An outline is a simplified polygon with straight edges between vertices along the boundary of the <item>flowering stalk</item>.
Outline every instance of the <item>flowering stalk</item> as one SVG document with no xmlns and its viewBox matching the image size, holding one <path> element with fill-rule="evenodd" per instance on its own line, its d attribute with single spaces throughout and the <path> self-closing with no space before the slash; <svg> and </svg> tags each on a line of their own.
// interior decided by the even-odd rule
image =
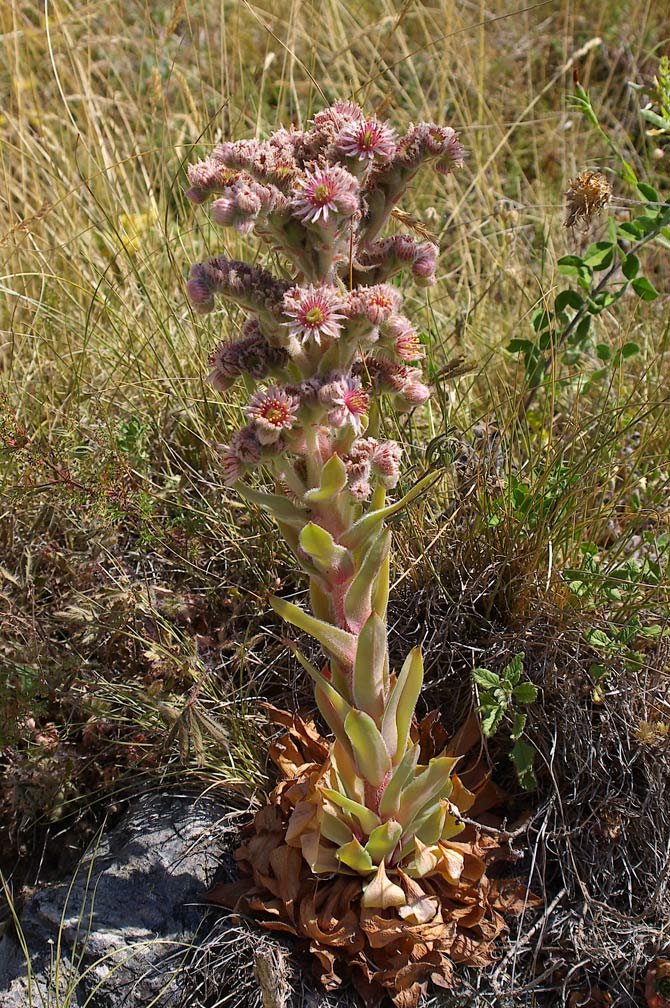
<svg viewBox="0 0 670 1008">
<path fill-rule="evenodd" d="M 402 294 L 389 280 L 403 271 L 422 287 L 434 283 L 438 247 L 403 234 L 377 239 L 399 199 L 422 165 L 430 163 L 443 174 L 463 163 L 463 150 L 453 130 L 426 123 L 411 126 L 404 136 L 349 102 L 339 102 L 317 114 L 307 131 L 279 130 L 266 141 L 244 140 L 220 145 L 211 156 L 189 168 L 189 199 L 198 204 L 213 195 L 212 220 L 245 234 L 253 231 L 287 260 L 291 281 L 277 279 L 263 269 L 219 257 L 193 266 L 187 288 L 192 307 L 201 314 L 213 310 L 217 295 L 239 304 L 248 316 L 238 337 L 220 344 L 212 356 L 209 382 L 222 393 L 242 375 L 253 392 L 246 408 L 247 423 L 220 449 L 224 481 L 247 500 L 271 512 L 310 585 L 311 613 L 281 598 L 271 599 L 276 613 L 320 642 L 328 661 L 321 670 L 295 651 L 314 684 L 317 705 L 334 736 L 329 757 L 291 813 L 285 843 L 299 849 L 315 875 L 341 872 L 361 876 L 363 908 L 396 908 L 411 923 L 422 923 L 435 913 L 435 898 L 421 895 L 407 880 L 438 874 L 449 881 L 459 880 L 464 858 L 450 841 L 464 827 L 458 816 L 473 798 L 451 772 L 456 759 L 440 755 L 422 766 L 410 726 L 423 680 L 421 652 L 415 647 L 397 675 L 389 667 L 386 620 L 391 535 L 385 521 L 425 490 L 433 478 L 428 475 L 400 500 L 387 501 L 399 478 L 401 449 L 397 443 L 368 436 L 369 417 L 386 395 L 400 412 L 423 404 L 430 395 L 419 365 L 423 350 L 415 327 L 402 313 Z"/>
</svg>

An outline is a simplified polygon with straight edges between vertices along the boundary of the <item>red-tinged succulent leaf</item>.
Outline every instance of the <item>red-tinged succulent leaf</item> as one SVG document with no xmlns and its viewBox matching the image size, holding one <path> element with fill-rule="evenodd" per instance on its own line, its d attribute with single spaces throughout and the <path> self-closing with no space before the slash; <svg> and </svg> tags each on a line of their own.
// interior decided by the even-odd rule
<svg viewBox="0 0 670 1008">
<path fill-rule="evenodd" d="M 332 579 L 338 572 L 342 572 L 345 578 L 352 577 L 353 569 L 350 553 L 335 542 L 331 534 L 324 528 L 313 522 L 308 522 L 301 530 L 299 538 L 299 544 L 302 550 L 314 561 L 315 565 Z"/>
<path fill-rule="evenodd" d="M 364 544 L 381 525 L 384 520 L 401 510 L 439 478 L 434 473 L 430 473 L 425 476 L 401 499 L 389 505 L 369 512 L 355 522 L 347 532 L 340 537 L 340 543 L 348 549 L 355 550 Z"/>
<path fill-rule="evenodd" d="M 366 834 L 370 834 L 380 823 L 379 817 L 369 809 L 340 793 L 328 788 L 323 788 L 322 792 L 329 800 L 349 814 L 356 817 L 362 828 Z"/>
<path fill-rule="evenodd" d="M 403 824 L 404 829 L 408 828 L 413 820 L 424 810 L 442 798 L 447 798 L 451 791 L 450 775 L 457 758 L 449 757 L 436 757 L 430 761 L 427 767 L 418 774 L 411 783 L 404 788 L 400 800 L 398 818 Z"/>
<path fill-rule="evenodd" d="M 379 807 L 381 816 L 395 816 L 399 808 L 402 790 L 412 777 L 415 768 L 418 755 L 418 747 L 412 747 L 405 755 L 395 770 L 384 790 Z"/>
<path fill-rule="evenodd" d="M 283 619 L 314 637 L 335 659 L 344 662 L 347 666 L 354 663 L 356 638 L 351 634 L 323 620 L 318 619 L 299 607 L 277 596 L 270 596 L 269 601 L 276 613 Z"/>
<path fill-rule="evenodd" d="M 334 843 L 339 847 L 350 842 L 353 837 L 353 833 L 349 825 L 344 822 L 343 818 L 333 814 L 324 809 L 321 816 L 319 826 L 322 836 Z"/>
<path fill-rule="evenodd" d="M 372 859 L 375 864 L 389 856 L 393 851 L 402 833 L 402 828 L 401 824 L 391 818 L 380 826 L 373 830 L 365 846 Z"/>
<path fill-rule="evenodd" d="M 373 594 L 378 579 L 389 553 L 391 537 L 390 530 L 386 529 L 372 542 L 361 563 L 360 567 L 347 592 L 345 599 L 345 614 L 352 630 L 359 630 L 367 620 L 373 608 Z"/>
<path fill-rule="evenodd" d="M 368 875 L 374 868 L 373 862 L 369 852 L 360 844 L 355 836 L 351 841 L 341 846 L 336 852 L 336 858 L 342 863 L 353 870 L 362 874 Z"/>
<path fill-rule="evenodd" d="M 347 471 L 344 463 L 339 455 L 333 454 L 323 467 L 321 474 L 321 483 L 319 488 L 308 490 L 304 496 L 305 501 L 310 504 L 327 502 L 335 496 L 347 485 Z"/>
</svg>

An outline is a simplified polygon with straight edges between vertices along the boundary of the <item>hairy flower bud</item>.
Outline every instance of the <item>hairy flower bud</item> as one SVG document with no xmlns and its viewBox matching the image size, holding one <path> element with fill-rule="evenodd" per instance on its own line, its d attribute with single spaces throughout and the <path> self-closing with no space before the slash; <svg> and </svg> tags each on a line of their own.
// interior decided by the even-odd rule
<svg viewBox="0 0 670 1008">
<path fill-rule="evenodd" d="M 224 192 L 237 177 L 238 173 L 225 167 L 212 155 L 186 168 L 190 186 L 184 193 L 189 201 L 197 205 L 203 203 L 211 194 Z"/>
<path fill-rule="evenodd" d="M 220 294 L 252 310 L 264 313 L 271 313 L 276 310 L 290 284 L 275 278 L 268 271 L 241 261 L 229 260 L 223 257 L 218 257 L 192 266 L 190 279 L 187 285 L 187 293 L 193 307 L 199 313 L 206 313 L 214 309 L 214 295 Z"/>
<path fill-rule="evenodd" d="M 399 468 L 402 451 L 401 447 L 397 442 L 391 441 L 376 442 L 370 454 L 371 471 L 387 489 L 391 489 L 396 486 L 399 478 Z"/>
</svg>

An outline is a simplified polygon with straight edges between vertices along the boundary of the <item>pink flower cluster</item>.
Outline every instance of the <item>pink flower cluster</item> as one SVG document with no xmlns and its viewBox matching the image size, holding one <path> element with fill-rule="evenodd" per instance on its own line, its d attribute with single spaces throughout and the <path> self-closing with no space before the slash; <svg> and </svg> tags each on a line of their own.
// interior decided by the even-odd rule
<svg viewBox="0 0 670 1008">
<path fill-rule="evenodd" d="M 367 500 L 375 485 L 393 489 L 399 476 L 400 446 L 366 436 L 373 398 L 388 395 L 399 412 L 423 405 L 430 393 L 418 364 L 425 355 L 418 331 L 401 312 L 403 297 L 391 279 L 402 272 L 419 287 L 434 284 L 438 247 L 405 234 L 376 237 L 422 164 L 431 163 L 443 174 L 463 164 L 464 152 L 453 130 L 430 123 L 411 124 L 403 135 L 351 102 L 338 102 L 316 114 L 306 129 L 280 129 L 268 139 L 225 142 L 188 170 L 187 197 L 196 205 L 213 196 L 211 211 L 213 222 L 246 235 L 255 232 L 283 258 L 283 280 L 252 264 L 218 257 L 193 265 L 187 287 L 188 298 L 197 314 L 212 312 L 218 296 L 237 305 L 248 315 L 238 338 L 222 341 L 212 353 L 209 383 L 223 393 L 241 376 L 251 391 L 244 425 L 221 450 L 224 483 L 231 486 L 265 467 L 297 506 L 306 507 L 328 460 L 338 454 L 346 469 L 346 491 L 354 502 Z"/>
<path fill-rule="evenodd" d="M 254 229 L 308 278 L 331 283 L 355 270 L 375 268 L 374 282 L 390 278 L 397 271 L 409 265 L 418 283 L 432 283 L 437 250 L 428 243 L 418 243 L 404 235 L 371 245 L 422 164 L 433 162 L 438 172 L 447 173 L 463 164 L 464 151 L 453 129 L 429 123 L 412 124 L 403 136 L 375 116 L 366 117 L 360 107 L 350 102 L 339 102 L 315 115 L 308 130 L 280 129 L 267 140 L 225 142 L 188 170 L 189 186 L 185 193 L 193 203 L 201 203 L 210 195 L 218 195 L 211 212 L 215 222 L 247 234 Z"/>
</svg>

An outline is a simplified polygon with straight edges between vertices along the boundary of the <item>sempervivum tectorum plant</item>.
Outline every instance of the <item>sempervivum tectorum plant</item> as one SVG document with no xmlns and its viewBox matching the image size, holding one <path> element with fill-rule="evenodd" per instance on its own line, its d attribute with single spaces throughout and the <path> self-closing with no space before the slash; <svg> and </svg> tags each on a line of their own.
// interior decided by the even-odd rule
<svg viewBox="0 0 670 1008">
<path fill-rule="evenodd" d="M 459 816 L 473 797 L 453 773 L 456 756 L 437 753 L 424 760 L 412 721 L 423 678 L 421 653 L 415 648 L 396 674 L 389 667 L 386 620 L 391 535 L 384 522 L 426 489 L 433 476 L 423 478 L 401 499 L 389 502 L 386 494 L 399 483 L 401 446 L 370 435 L 369 420 L 386 395 L 401 412 L 420 406 L 430 396 L 420 368 L 422 346 L 414 326 L 402 313 L 402 294 L 389 280 L 401 272 L 421 286 L 433 284 L 438 248 L 404 233 L 377 240 L 402 194 L 424 163 L 445 174 L 463 163 L 463 150 L 453 130 L 428 123 L 413 124 L 403 136 L 349 102 L 339 102 L 316 115 L 308 130 L 280 130 L 267 140 L 227 142 L 189 169 L 189 199 L 198 204 L 213 195 L 212 219 L 246 234 L 252 230 L 284 259 L 290 280 L 280 280 L 261 268 L 219 257 L 193 266 L 187 288 L 191 304 L 199 314 L 213 310 L 218 296 L 237 303 L 248 315 L 240 335 L 214 350 L 209 381 L 222 393 L 241 375 L 253 390 L 246 409 L 247 423 L 220 448 L 224 481 L 246 499 L 271 512 L 310 585 L 311 613 L 279 597 L 271 600 L 279 616 L 318 639 L 328 660 L 321 670 L 295 651 L 315 686 L 316 703 L 334 738 L 318 760 L 286 757 L 283 767 L 287 780 L 258 825 L 258 837 L 265 837 L 270 819 L 276 834 L 245 848 L 258 893 L 264 884 L 275 894 L 274 923 L 310 938 L 317 956 L 327 946 L 294 911 L 301 878 L 346 880 L 348 914 L 387 923 L 386 941 L 359 930 L 370 964 L 384 944 L 397 951 L 393 968 L 372 968 L 367 979 L 371 1000 L 386 988 L 400 1005 L 415 1004 L 422 984 L 431 975 L 449 976 L 445 955 L 434 953 L 435 934 L 457 934 L 443 891 L 462 885 L 468 856 L 453 840 L 465 827 Z M 486 914 L 481 858 L 468 878 L 469 913 L 481 921 Z M 281 863 L 285 877 L 290 862 L 296 878 L 276 883 L 268 853 L 274 849 L 296 852 Z M 412 940 L 400 950 L 402 929 L 412 927 Z M 402 984 L 392 976 L 412 962 Z"/>
</svg>

